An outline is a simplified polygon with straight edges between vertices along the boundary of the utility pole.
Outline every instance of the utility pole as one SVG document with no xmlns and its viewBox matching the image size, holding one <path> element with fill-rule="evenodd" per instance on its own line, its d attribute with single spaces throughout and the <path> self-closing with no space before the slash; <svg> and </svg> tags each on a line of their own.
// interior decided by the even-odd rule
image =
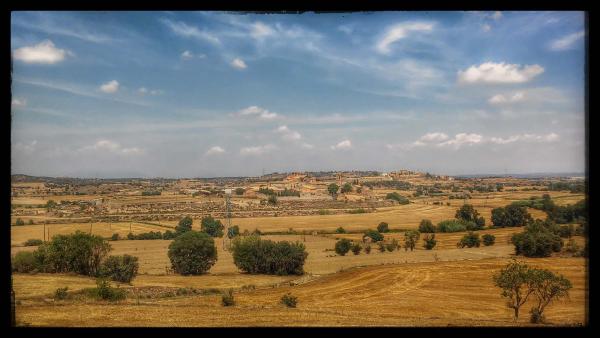
<svg viewBox="0 0 600 338">
<path fill-rule="evenodd" d="M 44 221 L 43 232 L 43 237 L 45 243 L 46 240 L 46 221 Z"/>
</svg>

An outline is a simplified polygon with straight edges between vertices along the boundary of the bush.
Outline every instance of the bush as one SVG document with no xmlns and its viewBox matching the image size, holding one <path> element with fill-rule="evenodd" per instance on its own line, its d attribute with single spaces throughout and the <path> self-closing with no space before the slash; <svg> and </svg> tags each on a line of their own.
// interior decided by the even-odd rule
<svg viewBox="0 0 600 338">
<path fill-rule="evenodd" d="M 363 208 L 356 208 L 358 209 L 353 209 L 348 211 L 349 214 L 360 214 L 367 213 L 367 211 Z"/>
<path fill-rule="evenodd" d="M 377 231 L 381 233 L 385 233 L 389 232 L 389 228 L 388 223 L 384 222 L 381 222 L 377 227 Z"/>
<path fill-rule="evenodd" d="M 217 259 L 217 250 L 212 237 L 205 233 L 194 231 L 187 231 L 173 240 L 169 246 L 168 254 L 172 267 L 174 271 L 183 275 L 193 275 L 205 273 L 214 265 Z"/>
<path fill-rule="evenodd" d="M 349 251 L 352 245 L 351 241 L 350 241 L 347 239 L 343 238 L 343 239 L 338 240 L 335 245 L 335 252 L 340 255 L 343 256 Z"/>
<path fill-rule="evenodd" d="M 186 216 L 179 221 L 178 225 L 175 229 L 175 232 L 176 230 L 177 234 L 181 234 L 185 232 L 190 231 L 192 230 L 192 226 L 193 222 L 192 218 L 188 216 Z"/>
<path fill-rule="evenodd" d="M 405 235 L 405 251 L 406 251 L 410 248 L 411 251 L 413 251 L 419 238 L 420 238 L 420 234 L 418 231 L 414 230 L 410 230 L 406 232 L 405 231 L 404 237 Z"/>
<path fill-rule="evenodd" d="M 29 225 L 33 225 L 34 223 L 33 219 L 29 219 L 28 223 Z"/>
<path fill-rule="evenodd" d="M 295 308 L 297 304 L 297 297 L 294 296 L 289 293 L 286 294 L 281 297 L 281 303 L 291 308 Z"/>
<path fill-rule="evenodd" d="M 240 235 L 239 226 L 235 225 L 228 229 L 227 236 L 230 240 L 231 239 L 235 237 Z"/>
<path fill-rule="evenodd" d="M 172 230 L 166 230 L 162 235 L 162 239 L 165 240 L 169 240 L 174 239 L 177 235 L 176 233 L 171 231 Z"/>
<path fill-rule="evenodd" d="M 30 239 L 25 242 L 24 241 L 24 246 L 38 246 L 43 244 L 43 241 L 39 239 Z"/>
<path fill-rule="evenodd" d="M 330 213 L 330 211 L 325 209 L 319 209 L 318 212 L 319 215 L 329 215 Z"/>
<path fill-rule="evenodd" d="M 358 255 L 362 249 L 361 245 L 358 243 L 354 243 L 351 247 L 351 251 L 352 251 L 354 255 Z"/>
<path fill-rule="evenodd" d="M 380 233 L 378 231 L 372 230 L 368 230 L 363 234 L 366 236 L 370 237 L 374 242 L 378 242 L 383 240 L 384 238 L 384 236 Z"/>
<path fill-rule="evenodd" d="M 495 241 L 495 236 L 490 234 L 484 234 L 482 237 L 483 242 L 484 246 L 489 246 L 494 245 Z"/>
<path fill-rule="evenodd" d="M 431 250 L 436 246 L 437 242 L 435 239 L 435 234 L 428 234 L 430 235 L 426 235 L 424 239 L 424 248 L 428 250 Z"/>
<path fill-rule="evenodd" d="M 347 233 L 345 229 L 342 227 L 338 227 L 335 232 L 341 234 Z"/>
<path fill-rule="evenodd" d="M 208 217 L 203 217 L 201 221 L 201 231 L 202 231 L 208 234 L 212 237 L 223 237 L 224 232 L 223 234 L 224 226 L 220 220 L 216 220 L 211 216 L 206 216 Z"/>
<path fill-rule="evenodd" d="M 129 240 L 133 240 L 135 239 L 135 235 L 134 234 L 130 232 L 129 234 L 128 232 L 127 239 Z"/>
<path fill-rule="evenodd" d="M 121 256 L 109 256 L 102 264 L 100 271 L 100 275 L 104 277 L 108 277 L 115 281 L 127 283 L 130 283 L 132 279 L 136 276 L 139 268 L 138 257 L 134 257 L 126 254 Z"/>
<path fill-rule="evenodd" d="M 479 214 L 474 208 L 471 204 L 465 204 L 462 206 L 456 211 L 455 216 L 456 219 L 463 220 L 469 222 L 473 222 L 475 223 L 483 221 L 483 218 L 480 219 Z"/>
<path fill-rule="evenodd" d="M 370 254 L 371 250 L 371 247 L 368 243 L 366 246 L 365 244 L 364 250 L 366 254 Z"/>
<path fill-rule="evenodd" d="M 22 273 L 28 273 L 39 269 L 39 264 L 36 258 L 32 252 L 22 251 L 15 254 L 12 258 L 12 271 Z"/>
<path fill-rule="evenodd" d="M 111 237 L 111 240 L 114 241 L 118 241 L 120 239 L 120 235 L 118 233 L 114 233 Z"/>
<path fill-rule="evenodd" d="M 225 306 L 231 306 L 235 305 L 235 302 L 232 289 L 227 290 L 229 291 L 223 292 L 222 297 L 222 305 Z"/>
<path fill-rule="evenodd" d="M 551 230 L 551 224 L 536 220 L 535 222 L 525 227 L 525 231 L 512 236 L 511 241 L 515 246 L 515 253 L 518 255 L 523 255 L 527 257 L 548 257 L 554 252 L 560 252 L 563 245 L 562 238 Z"/>
<path fill-rule="evenodd" d="M 69 287 L 63 287 L 65 288 L 60 288 L 56 289 L 54 296 L 54 299 L 57 300 L 63 300 L 67 298 L 68 294 L 67 292 L 68 288 Z"/>
<path fill-rule="evenodd" d="M 475 247 L 479 247 L 481 242 L 480 237 L 479 239 L 479 234 L 469 231 L 468 234 L 464 235 L 457 245 L 457 247 L 462 248 L 466 247 L 470 248 Z"/>
<path fill-rule="evenodd" d="M 25 224 L 25 223 L 21 218 L 17 218 L 16 222 L 15 223 L 16 226 L 24 226 Z"/>
<path fill-rule="evenodd" d="M 437 227 L 437 231 L 439 232 L 448 233 L 455 232 L 459 232 L 467 230 L 467 227 L 465 223 L 455 219 L 453 220 L 445 220 L 438 223 Z"/>
<path fill-rule="evenodd" d="M 111 287 L 107 279 L 99 278 L 96 282 L 98 286 L 94 289 L 89 290 L 90 295 L 98 299 L 113 301 L 121 300 L 126 298 L 126 290 L 118 288 Z"/>
<path fill-rule="evenodd" d="M 268 204 L 273 205 L 277 205 L 278 201 L 276 196 L 274 195 L 269 195 L 268 199 L 267 200 Z"/>
<path fill-rule="evenodd" d="M 393 239 L 390 243 L 386 244 L 386 247 L 387 251 L 392 252 L 394 250 L 399 248 L 399 245 L 397 240 L 395 239 Z"/>
<path fill-rule="evenodd" d="M 353 192 L 352 191 L 352 185 L 349 183 L 345 183 L 341 188 L 340 192 L 343 193 Z"/>
<path fill-rule="evenodd" d="M 236 195 L 243 195 L 245 193 L 245 189 L 243 188 L 236 188 L 235 191 Z"/>
<path fill-rule="evenodd" d="M 495 227 L 506 227 L 523 226 L 529 224 L 532 220 L 531 215 L 527 212 L 526 207 L 521 206 L 512 204 L 503 208 L 501 207 L 492 209 L 492 217 L 491 215 L 492 222 Z"/>
<path fill-rule="evenodd" d="M 303 244 L 300 242 L 291 243 L 287 241 L 275 242 L 268 240 L 263 240 L 258 236 L 250 236 L 246 237 L 236 237 L 232 242 L 232 252 L 234 263 L 240 270 L 250 273 L 259 273 L 283 275 L 293 274 L 300 275 L 304 273 L 303 266 L 308 255 Z"/>
<path fill-rule="evenodd" d="M 420 223 L 418 230 L 422 233 L 435 233 L 436 231 L 436 229 L 431 220 L 425 219 L 423 219 Z"/>
<path fill-rule="evenodd" d="M 399 194 L 396 192 L 391 192 L 393 193 L 389 193 L 386 195 L 386 199 L 389 199 L 397 201 L 400 205 L 410 204 L 408 203 L 410 203 L 408 198 Z"/>
</svg>

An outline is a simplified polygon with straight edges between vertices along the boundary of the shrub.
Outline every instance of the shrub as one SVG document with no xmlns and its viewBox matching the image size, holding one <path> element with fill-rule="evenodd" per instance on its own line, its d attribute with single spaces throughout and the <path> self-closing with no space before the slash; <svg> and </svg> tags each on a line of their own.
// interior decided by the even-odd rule
<svg viewBox="0 0 600 338">
<path fill-rule="evenodd" d="M 297 297 L 294 296 L 289 293 L 286 294 L 281 297 L 281 303 L 291 308 L 295 308 L 297 304 Z"/>
<path fill-rule="evenodd" d="M 437 226 L 437 231 L 440 232 L 446 233 L 455 232 L 459 232 L 467 230 L 466 224 L 465 223 L 458 220 L 446 220 L 439 222 Z"/>
<path fill-rule="evenodd" d="M 136 257 L 125 254 L 121 256 L 109 256 L 102 264 L 100 271 L 100 275 L 104 277 L 108 277 L 115 281 L 127 283 L 130 283 L 132 279 L 136 276 L 139 268 L 138 257 Z"/>
<path fill-rule="evenodd" d="M 233 239 L 232 238 L 240 235 L 239 226 L 235 225 L 228 229 L 227 236 L 229 239 Z"/>
<path fill-rule="evenodd" d="M 535 222 L 525 227 L 525 231 L 512 236 L 511 241 L 515 246 L 515 253 L 518 255 L 523 255 L 527 257 L 548 257 L 554 252 L 560 252 L 563 245 L 562 238 L 551 230 L 550 224 L 537 220 Z"/>
<path fill-rule="evenodd" d="M 491 215 L 492 222 L 495 227 L 508 227 L 521 226 L 526 225 L 532 221 L 531 215 L 527 212 L 526 207 L 511 204 L 503 208 L 501 207 L 492 209 L 492 217 Z"/>
<path fill-rule="evenodd" d="M 389 193 L 386 195 L 386 199 L 394 200 L 398 202 L 401 205 L 409 204 L 410 203 L 408 198 L 399 194 L 396 192 L 391 192 L 393 193 Z"/>
<path fill-rule="evenodd" d="M 319 209 L 318 212 L 319 215 L 329 215 L 330 213 L 330 211 L 325 209 Z"/>
<path fill-rule="evenodd" d="M 404 237 L 405 235 L 405 251 L 406 251 L 410 248 L 411 251 L 413 251 L 420 236 L 419 232 L 415 230 L 410 230 L 406 232 L 405 231 Z"/>
<path fill-rule="evenodd" d="M 99 270 L 102 261 L 110 249 L 110 244 L 102 237 L 77 231 L 73 234 L 65 235 L 55 235 L 50 242 L 43 244 L 37 248 L 39 261 L 43 266 L 43 270 L 53 272 L 74 272 L 80 274 L 92 276 L 96 276 Z"/>
<path fill-rule="evenodd" d="M 364 250 L 366 254 L 370 254 L 371 250 L 371 247 L 368 243 L 366 246 L 365 244 Z"/>
<path fill-rule="evenodd" d="M 24 241 L 24 246 L 38 246 L 43 244 L 43 241 L 39 239 L 30 239 L 25 242 Z"/>
<path fill-rule="evenodd" d="M 489 246 L 494 245 L 495 241 L 495 236 L 490 234 L 484 234 L 482 237 L 483 242 L 484 246 Z"/>
<path fill-rule="evenodd" d="M 33 225 L 34 223 L 33 219 L 29 219 L 28 223 L 29 225 Z"/>
<path fill-rule="evenodd" d="M 393 239 L 391 243 L 386 244 L 386 247 L 387 251 L 391 252 L 395 249 L 397 249 L 399 245 L 398 246 L 398 241 L 395 239 Z"/>
<path fill-rule="evenodd" d="M 236 195 L 243 195 L 245 193 L 245 189 L 243 188 L 236 188 L 235 191 Z"/>
<path fill-rule="evenodd" d="M 183 275 L 193 275 L 205 273 L 214 265 L 217 259 L 217 250 L 212 237 L 205 233 L 194 231 L 188 231 L 174 239 L 169 246 L 168 255 L 172 265 L 173 270 Z"/>
<path fill-rule="evenodd" d="M 428 250 L 431 250 L 436 246 L 437 242 L 435 239 L 435 234 L 429 234 L 425 236 L 424 241 L 424 248 Z"/>
<path fill-rule="evenodd" d="M 231 306 L 235 305 L 235 302 L 232 289 L 227 290 L 229 291 L 223 292 L 222 297 L 222 305 L 225 306 Z"/>
<path fill-rule="evenodd" d="M 340 234 L 347 233 L 345 229 L 342 227 L 338 227 L 335 232 Z"/>
<path fill-rule="evenodd" d="M 186 216 L 180 220 L 177 227 L 175 229 L 178 235 L 188 231 L 191 231 L 193 222 L 192 218 L 188 216 Z"/>
<path fill-rule="evenodd" d="M 469 248 L 475 247 L 479 247 L 481 242 L 480 237 L 479 239 L 479 234 L 469 231 L 468 234 L 464 235 L 457 245 L 460 248 L 468 247 Z"/>
<path fill-rule="evenodd" d="M 378 242 L 377 245 L 378 243 L 378 248 L 381 253 L 384 253 L 386 249 L 385 250 L 385 246 L 383 242 Z"/>
<path fill-rule="evenodd" d="M 436 231 L 436 229 L 431 220 L 425 219 L 423 219 L 420 223 L 418 230 L 422 233 L 435 233 Z"/>
<path fill-rule="evenodd" d="M 384 236 L 380 233 L 378 231 L 372 230 L 368 230 L 363 234 L 366 236 L 370 237 L 374 242 L 378 242 L 383 240 L 384 238 Z"/>
<path fill-rule="evenodd" d="M 54 299 L 57 300 L 63 300 L 67 298 L 68 294 L 67 292 L 68 288 L 69 287 L 65 287 L 63 288 L 58 288 L 55 290 Z"/>
<path fill-rule="evenodd" d="M 277 205 L 278 201 L 276 195 L 269 195 L 268 199 L 267 200 L 268 204 L 273 205 Z"/>
<path fill-rule="evenodd" d="M 111 237 L 111 240 L 114 241 L 118 241 L 120 239 L 120 235 L 118 233 L 114 233 Z"/>
<path fill-rule="evenodd" d="M 348 211 L 349 214 L 360 214 L 367 213 L 367 211 L 363 208 L 356 208 L 358 209 L 353 209 Z"/>
<path fill-rule="evenodd" d="M 389 232 L 389 228 L 388 223 L 384 222 L 381 222 L 377 227 L 377 231 L 381 233 L 385 233 Z"/>
<path fill-rule="evenodd" d="M 25 223 L 21 218 L 17 218 L 16 222 L 15 223 L 16 226 L 24 226 L 25 224 Z"/>
<path fill-rule="evenodd" d="M 126 290 L 118 288 L 111 287 L 107 279 L 99 278 L 96 282 L 98 286 L 94 289 L 89 290 L 89 293 L 95 298 L 105 300 L 114 301 L 121 300 L 126 298 Z"/>
<path fill-rule="evenodd" d="M 352 251 L 354 255 L 358 255 L 362 249 L 361 245 L 358 243 L 354 243 L 351 247 L 351 251 Z"/>
<path fill-rule="evenodd" d="M 16 253 L 12 258 L 12 271 L 22 273 L 28 273 L 38 269 L 39 265 L 37 260 L 33 253 L 25 251 L 21 251 Z"/>
<path fill-rule="evenodd" d="M 275 242 L 268 240 L 263 240 L 258 236 L 250 236 L 246 237 L 236 237 L 232 242 L 232 253 L 235 265 L 241 270 L 250 273 L 259 273 L 283 275 L 294 274 L 300 275 L 304 273 L 303 266 L 308 255 L 303 244 L 300 242 L 291 243 L 287 241 Z"/>
<path fill-rule="evenodd" d="M 212 237 L 222 237 L 224 233 L 223 234 L 224 226 L 220 220 L 216 220 L 211 216 L 206 216 L 208 217 L 203 217 L 201 221 L 201 231 L 202 231 L 208 234 Z"/>
<path fill-rule="evenodd" d="M 353 192 L 352 191 L 352 185 L 349 183 L 345 183 L 341 188 L 340 192 L 343 193 Z"/>
<path fill-rule="evenodd" d="M 477 222 L 479 218 L 479 214 L 474 208 L 471 204 L 465 204 L 462 206 L 456 211 L 455 216 L 456 219 L 463 220 L 468 222 L 472 222 L 477 223 Z M 482 217 L 481 220 L 483 220 Z"/>
<path fill-rule="evenodd" d="M 335 252 L 340 255 L 343 256 L 350 250 L 352 243 L 347 239 L 343 238 L 343 239 L 338 240 L 335 245 Z"/>
<path fill-rule="evenodd" d="M 130 232 L 129 234 L 128 232 L 127 239 L 129 240 L 133 240 L 135 239 L 135 235 L 134 234 Z"/>
<path fill-rule="evenodd" d="M 174 239 L 177 235 L 176 233 L 171 231 L 172 230 L 166 230 L 162 235 L 162 239 L 165 240 L 169 240 Z"/>
</svg>

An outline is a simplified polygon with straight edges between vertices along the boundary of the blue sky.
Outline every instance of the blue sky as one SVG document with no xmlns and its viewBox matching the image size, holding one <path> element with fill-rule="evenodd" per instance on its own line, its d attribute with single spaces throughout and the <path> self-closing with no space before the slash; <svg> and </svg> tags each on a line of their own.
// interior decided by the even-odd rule
<svg viewBox="0 0 600 338">
<path fill-rule="evenodd" d="M 565 172 L 584 171 L 584 84 L 585 32 L 583 12 L 393 12 L 289 15 L 212 12 L 12 12 L 11 41 L 13 62 L 12 111 L 12 172 L 32 175 L 94 177 L 176 177 L 255 176 L 265 172 L 307 170 L 395 170 L 404 168 L 446 174 Z"/>
</svg>

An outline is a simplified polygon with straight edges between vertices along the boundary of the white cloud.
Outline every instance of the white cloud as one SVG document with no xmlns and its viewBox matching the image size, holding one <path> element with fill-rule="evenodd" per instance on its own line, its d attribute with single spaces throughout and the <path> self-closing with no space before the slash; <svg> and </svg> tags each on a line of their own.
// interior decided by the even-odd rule
<svg viewBox="0 0 600 338">
<path fill-rule="evenodd" d="M 379 53 L 386 54 L 390 54 L 390 45 L 401 39 L 406 38 L 409 32 L 430 32 L 433 28 L 433 24 L 425 22 L 408 22 L 404 23 L 398 24 L 388 28 L 388 29 L 380 40 L 376 43 L 376 49 Z"/>
<path fill-rule="evenodd" d="M 97 141 L 94 145 L 82 147 L 79 151 L 87 151 L 85 152 L 94 151 L 107 152 L 115 154 L 124 155 L 135 155 L 144 153 L 143 149 L 136 147 L 124 148 L 118 143 L 110 140 L 101 140 Z"/>
<path fill-rule="evenodd" d="M 12 106 L 17 107 L 22 107 L 27 105 L 27 101 L 25 99 L 17 98 L 13 98 L 11 104 Z"/>
<path fill-rule="evenodd" d="M 187 37 L 191 37 L 196 38 L 207 41 L 214 44 L 220 44 L 220 40 L 212 34 L 208 32 L 200 30 L 196 27 L 188 25 L 182 21 L 175 22 L 168 19 L 161 19 L 161 23 L 162 22 L 174 33 L 180 36 Z"/>
<path fill-rule="evenodd" d="M 502 12 L 500 11 L 495 11 L 493 15 L 492 16 L 493 19 L 497 21 L 498 20 L 502 18 L 503 16 Z"/>
<path fill-rule="evenodd" d="M 240 154 L 245 155 L 260 155 L 276 149 L 275 145 L 270 144 L 266 144 L 268 145 L 259 146 L 245 147 L 240 149 Z"/>
<path fill-rule="evenodd" d="M 54 64 L 63 61 L 66 55 L 71 53 L 66 50 L 57 48 L 56 48 L 53 42 L 49 40 L 45 40 L 34 46 L 27 46 L 16 49 L 13 54 L 15 59 L 27 63 L 50 64 Z"/>
<path fill-rule="evenodd" d="M 218 146 L 214 146 L 212 147 L 206 151 L 205 155 L 209 156 L 212 155 L 216 155 L 224 153 L 225 151 L 222 147 Z"/>
<path fill-rule="evenodd" d="M 184 51 L 181 55 L 181 58 L 185 60 L 188 60 L 193 58 L 193 54 L 189 51 L 188 50 Z"/>
<path fill-rule="evenodd" d="M 472 145 L 476 144 L 481 143 L 483 139 L 483 135 L 473 133 L 469 134 L 465 133 L 456 134 L 454 138 L 444 142 L 438 144 L 438 146 L 453 146 L 457 148 L 461 147 L 463 145 Z"/>
<path fill-rule="evenodd" d="M 459 83 L 522 83 L 527 82 L 544 72 L 544 68 L 536 64 L 523 66 L 515 64 L 513 64 L 486 62 L 478 66 L 473 65 L 466 70 L 458 72 L 458 79 Z"/>
<path fill-rule="evenodd" d="M 426 142 L 439 141 L 444 141 L 448 139 L 448 135 L 444 133 L 439 132 L 436 132 L 432 133 L 428 133 L 424 135 L 420 138 L 420 141 Z"/>
<path fill-rule="evenodd" d="M 269 26 L 261 22 L 255 22 L 251 27 L 251 33 L 250 33 L 253 38 L 261 40 L 262 39 L 266 37 L 271 36 L 275 34 L 275 31 Z"/>
<path fill-rule="evenodd" d="M 242 109 L 239 113 L 239 115 L 244 116 L 256 116 L 260 118 L 260 119 L 269 120 L 274 119 L 278 117 L 278 114 L 269 111 L 263 108 L 256 106 L 251 106 L 244 109 Z"/>
<path fill-rule="evenodd" d="M 296 141 L 301 139 L 302 137 L 300 133 L 296 131 L 291 130 L 285 125 L 279 126 L 276 130 L 277 133 L 281 134 L 283 139 L 291 141 Z"/>
<path fill-rule="evenodd" d="M 352 148 L 352 145 L 350 140 L 346 139 L 346 140 L 341 141 L 335 145 L 331 146 L 330 148 L 333 150 L 344 150 Z"/>
<path fill-rule="evenodd" d="M 495 95 L 487 101 L 491 104 L 497 104 L 512 103 L 516 102 L 523 101 L 526 95 L 522 92 L 517 92 L 512 95 L 507 95 L 499 94 Z"/>
<path fill-rule="evenodd" d="M 247 68 L 247 66 L 245 62 L 241 59 L 239 58 L 235 58 L 231 63 L 232 66 L 239 69 L 243 69 Z"/>
<path fill-rule="evenodd" d="M 482 26 L 482 30 L 485 32 L 489 32 L 491 30 L 491 26 L 488 24 L 483 24 Z"/>
<path fill-rule="evenodd" d="M 119 87 L 119 82 L 115 80 L 113 80 L 101 85 L 100 88 L 101 91 L 107 93 L 114 93 L 118 91 Z"/>
<path fill-rule="evenodd" d="M 552 41 L 550 45 L 550 49 L 556 51 L 561 51 L 570 49 L 574 47 L 576 42 L 585 36 L 585 32 L 583 30 L 578 32 L 567 35 L 559 39 Z"/>
<path fill-rule="evenodd" d="M 494 137 L 490 138 L 490 142 L 497 144 L 507 144 L 520 141 L 526 141 L 541 142 L 545 143 L 557 141 L 559 139 L 559 135 L 555 133 L 548 133 L 550 134 L 542 135 L 530 134 L 514 135 L 507 138 Z"/>
</svg>

